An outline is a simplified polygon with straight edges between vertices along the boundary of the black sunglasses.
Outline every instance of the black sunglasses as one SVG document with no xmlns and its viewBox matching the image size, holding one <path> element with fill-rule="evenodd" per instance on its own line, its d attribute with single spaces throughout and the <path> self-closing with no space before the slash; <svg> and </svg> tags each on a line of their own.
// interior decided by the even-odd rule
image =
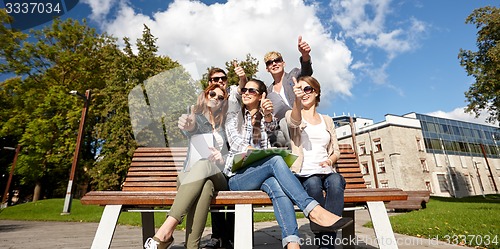
<svg viewBox="0 0 500 249">
<path fill-rule="evenodd" d="M 241 90 L 241 94 L 245 94 L 248 90 L 248 94 L 255 95 L 259 93 L 259 91 L 257 89 L 253 88 L 242 88 Z"/>
<path fill-rule="evenodd" d="M 279 63 L 283 62 L 283 59 L 280 57 L 276 58 L 275 59 L 266 61 L 266 66 L 268 67 L 274 63 Z"/>
<path fill-rule="evenodd" d="M 210 81 L 215 82 L 219 82 L 220 80 L 225 81 L 227 81 L 227 76 L 224 76 L 220 77 L 214 77 L 210 78 Z"/>
<path fill-rule="evenodd" d="M 307 94 L 312 93 L 314 90 L 315 89 L 310 86 L 306 86 L 303 88 L 303 92 Z"/>
<path fill-rule="evenodd" d="M 210 91 L 209 92 L 209 96 L 213 98 L 214 97 L 215 97 L 217 95 L 217 97 L 218 100 L 221 101 L 225 99 L 226 98 L 222 95 L 218 95 L 217 94 L 216 92 L 212 90 Z"/>
</svg>

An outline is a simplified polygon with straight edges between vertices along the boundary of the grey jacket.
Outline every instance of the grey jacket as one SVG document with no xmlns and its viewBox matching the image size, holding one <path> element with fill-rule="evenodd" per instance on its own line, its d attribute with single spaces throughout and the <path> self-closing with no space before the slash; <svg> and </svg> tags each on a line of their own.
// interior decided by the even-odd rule
<svg viewBox="0 0 500 249">
<path fill-rule="evenodd" d="M 301 69 L 297 68 L 292 69 L 289 73 L 285 73 L 284 77 L 282 82 L 285 95 L 287 99 L 288 103 L 293 104 L 295 99 L 295 94 L 293 90 L 294 83 L 292 77 L 298 78 L 301 76 L 311 76 L 313 73 L 312 65 L 311 61 L 302 62 L 302 57 L 300 57 Z M 286 111 L 291 110 L 291 107 L 286 104 L 278 93 L 273 92 L 273 87 L 275 83 L 274 81 L 271 85 L 269 85 L 267 90 L 268 92 L 267 98 L 271 100 L 273 104 L 274 111 L 273 112 L 275 117 L 279 120 L 285 117 Z"/>
</svg>

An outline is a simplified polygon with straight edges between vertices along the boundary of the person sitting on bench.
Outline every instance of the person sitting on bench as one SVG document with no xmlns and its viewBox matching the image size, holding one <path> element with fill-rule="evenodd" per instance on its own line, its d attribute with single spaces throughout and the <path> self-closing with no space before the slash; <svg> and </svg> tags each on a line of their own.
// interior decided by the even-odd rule
<svg viewBox="0 0 500 249">
<path fill-rule="evenodd" d="M 347 226 L 353 222 L 352 218 L 341 217 L 326 210 L 313 198 L 308 195 L 298 180 L 290 170 L 281 156 L 269 156 L 236 171 L 232 171 L 233 163 L 231 158 L 235 153 L 245 152 L 249 149 L 264 149 L 269 148 L 267 133 L 275 129 L 276 125 L 276 119 L 273 115 L 273 103 L 266 97 L 267 91 L 266 86 L 261 80 L 251 79 L 246 84 L 241 90 L 243 107 L 237 108 L 230 106 L 229 110 L 240 110 L 238 111 L 229 111 L 226 122 L 226 132 L 231 150 L 227 160 L 224 173 L 230 177 L 228 183 L 230 190 L 243 191 L 260 189 L 267 193 L 272 201 L 275 215 L 282 232 L 282 245 L 288 249 L 300 248 L 300 240 L 295 212 L 294 203 L 303 211 L 305 216 L 316 224 L 315 230 L 322 232 L 332 232 Z M 230 101 L 229 105 L 239 105 L 239 103 Z"/>
<path fill-rule="evenodd" d="M 191 249 L 198 249 L 200 240 L 205 226 L 211 201 L 216 191 L 228 189 L 226 176 L 219 170 L 225 166 L 225 154 L 227 154 L 227 141 L 224 128 L 225 118 L 227 110 L 227 104 L 228 94 L 225 88 L 218 84 L 210 84 L 198 98 L 196 106 L 191 110 L 191 114 L 184 114 L 179 118 L 178 125 L 181 130 L 189 137 L 198 134 L 202 134 L 211 133 L 213 137 L 213 147 L 209 147 L 211 154 L 207 159 L 202 159 L 192 164 L 186 159 L 183 171 L 179 173 L 177 180 L 178 188 L 177 194 L 170 211 L 165 221 L 158 230 L 153 238 L 148 238 L 144 246 L 145 249 L 164 249 L 169 248 L 174 242 L 173 233 L 177 225 L 182 222 L 183 218 L 187 213 L 186 230 L 186 248 Z M 188 151 L 188 159 L 191 151 Z"/>
<path fill-rule="evenodd" d="M 308 194 L 321 204 L 327 210 L 337 215 L 341 216 L 344 208 L 344 194 L 346 182 L 343 176 L 337 173 L 334 167 L 340 156 L 340 151 L 335 129 L 332 118 L 326 115 L 319 114 L 316 109 L 320 101 L 321 91 L 320 83 L 313 76 L 302 76 L 297 79 L 293 78 L 294 85 L 293 89 L 296 97 L 292 109 L 286 112 L 285 116 L 290 136 L 290 145 L 293 153 L 299 156 L 290 168 L 295 174 Z M 311 230 L 315 233 L 316 241 L 320 243 L 320 248 L 335 248 L 334 242 L 336 237 L 336 232 L 323 233 L 315 231 L 315 224 L 311 222 Z M 322 192 L 325 191 L 326 195 Z"/>
</svg>

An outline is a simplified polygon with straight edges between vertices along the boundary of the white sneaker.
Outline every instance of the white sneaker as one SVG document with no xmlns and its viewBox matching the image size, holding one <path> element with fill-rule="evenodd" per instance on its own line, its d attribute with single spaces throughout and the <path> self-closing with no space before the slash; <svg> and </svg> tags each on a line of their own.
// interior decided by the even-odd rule
<svg viewBox="0 0 500 249">
<path fill-rule="evenodd" d="M 172 246 L 174 241 L 173 237 L 172 237 L 168 240 L 164 242 L 160 241 L 157 237 L 152 237 L 154 238 L 148 238 L 145 243 L 144 246 L 145 249 L 168 249 Z"/>
</svg>

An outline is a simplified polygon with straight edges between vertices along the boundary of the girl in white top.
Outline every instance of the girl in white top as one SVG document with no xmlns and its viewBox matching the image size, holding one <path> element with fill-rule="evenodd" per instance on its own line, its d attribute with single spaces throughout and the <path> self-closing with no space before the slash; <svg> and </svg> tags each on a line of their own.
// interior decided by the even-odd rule
<svg viewBox="0 0 500 249">
<path fill-rule="evenodd" d="M 314 78 L 310 76 L 302 76 L 297 81 L 294 77 L 294 91 L 296 96 L 292 110 L 288 111 L 285 115 L 289 129 L 291 141 L 292 153 L 300 155 L 291 168 L 291 169 L 302 184 L 307 193 L 329 211 L 337 215 L 341 215 L 344 207 L 344 200 L 345 180 L 341 175 L 337 173 L 334 166 L 340 155 L 340 151 L 333 121 L 329 116 L 319 114 L 316 109 L 320 101 L 321 90 L 319 82 Z M 335 241 L 336 233 L 322 233 L 313 228 L 317 226 L 311 222 L 311 229 L 315 233 L 321 248 L 334 248 L 334 244 L 327 244 Z M 325 239 L 324 235 L 331 237 Z"/>
</svg>

